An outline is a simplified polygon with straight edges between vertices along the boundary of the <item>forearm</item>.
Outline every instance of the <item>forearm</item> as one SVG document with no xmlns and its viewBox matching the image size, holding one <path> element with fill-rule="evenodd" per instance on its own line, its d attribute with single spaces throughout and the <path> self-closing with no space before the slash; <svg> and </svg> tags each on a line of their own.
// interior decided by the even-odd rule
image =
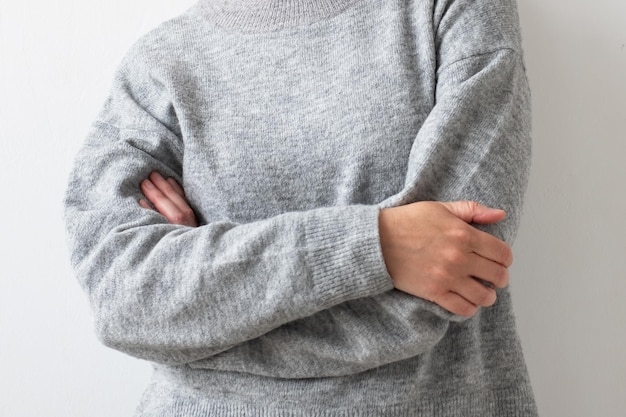
<svg viewBox="0 0 626 417">
<path fill-rule="evenodd" d="M 511 244 L 518 226 L 527 182 L 530 159 L 530 114 L 528 88 L 520 57 L 512 51 L 498 52 L 457 63 L 466 73 L 469 80 L 461 83 L 454 80 L 455 88 L 441 89 L 437 105 L 418 134 L 411 156 L 405 189 L 381 203 L 382 207 L 393 207 L 418 201 L 439 200 L 471 200 L 506 210 L 506 220 L 487 226 L 477 226 Z M 261 337 L 191 366 L 248 372 L 280 377 L 319 377 L 349 374 L 418 355 L 431 348 L 445 334 L 449 321 L 461 321 L 467 318 L 452 314 L 437 304 L 395 291 L 370 298 L 351 301 L 297 322 L 291 323 Z M 442 73 L 442 79 L 453 83 L 448 74 Z"/>
<path fill-rule="evenodd" d="M 286 323 L 300 319 L 348 300 L 379 294 L 392 288 L 381 257 L 376 231 L 378 208 L 371 206 L 351 206 L 289 213 L 249 224 L 216 221 L 198 228 L 170 225 L 159 214 L 138 207 L 138 183 L 151 169 L 168 170 L 155 151 L 150 155 L 124 141 L 110 145 L 102 138 L 92 138 L 78 156 L 66 196 L 66 218 L 73 262 L 79 280 L 90 298 L 99 335 L 105 344 L 135 356 L 159 362 L 184 363 L 206 358 L 231 347 L 262 335 Z"/>
<path fill-rule="evenodd" d="M 432 304 L 397 291 L 391 291 L 377 296 L 350 301 L 302 319 L 284 325 L 258 338 L 239 345 L 212 357 L 188 364 L 192 367 L 243 372 L 282 378 L 306 378 L 329 377 L 353 374 L 418 355 L 431 349 L 445 335 L 449 322 L 431 311 Z"/>
</svg>

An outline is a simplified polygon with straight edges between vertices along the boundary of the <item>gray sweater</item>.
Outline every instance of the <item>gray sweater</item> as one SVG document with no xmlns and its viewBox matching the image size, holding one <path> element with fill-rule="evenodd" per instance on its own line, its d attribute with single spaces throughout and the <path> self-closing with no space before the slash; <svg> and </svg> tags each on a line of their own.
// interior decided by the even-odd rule
<svg viewBox="0 0 626 417">
<path fill-rule="evenodd" d="M 379 209 L 424 200 L 473 200 L 508 211 L 508 219 L 485 230 L 511 243 L 518 226 L 530 159 L 529 97 L 520 44 L 519 26 L 514 0 L 201 0 L 194 7 L 143 36 L 129 51 L 117 70 L 110 95 L 76 158 L 66 194 L 66 220 L 73 266 L 92 306 L 97 334 L 105 345 L 154 363 L 154 376 L 137 412 L 137 416 L 536 416 L 536 410 L 514 322 L 508 290 L 498 290 L 498 303 L 466 321 L 427 301 L 394 290 L 382 257 L 378 232 Z M 139 184 L 153 169 L 180 181 L 202 225 L 194 228 L 169 224 L 159 213 L 141 208 Z"/>
</svg>

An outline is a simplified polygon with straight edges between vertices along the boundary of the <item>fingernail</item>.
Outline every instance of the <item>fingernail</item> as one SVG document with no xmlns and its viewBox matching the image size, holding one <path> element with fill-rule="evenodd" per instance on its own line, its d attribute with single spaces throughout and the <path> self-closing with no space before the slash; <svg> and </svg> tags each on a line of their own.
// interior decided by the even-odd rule
<svg viewBox="0 0 626 417">
<path fill-rule="evenodd" d="M 150 189 L 154 188 L 154 186 L 150 180 L 147 179 L 142 182 L 142 186 L 146 187 L 146 188 Z"/>
<path fill-rule="evenodd" d="M 141 199 L 139 202 L 140 206 L 145 209 L 154 210 L 154 206 L 151 203 L 144 199 Z"/>
</svg>

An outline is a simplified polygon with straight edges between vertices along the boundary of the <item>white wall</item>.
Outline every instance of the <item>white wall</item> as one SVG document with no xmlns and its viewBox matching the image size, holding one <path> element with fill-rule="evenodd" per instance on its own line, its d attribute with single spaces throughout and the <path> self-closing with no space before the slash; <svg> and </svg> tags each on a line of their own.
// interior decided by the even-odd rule
<svg viewBox="0 0 626 417">
<path fill-rule="evenodd" d="M 98 0 L 16 1 L 0 0 L 0 170 L 2 178 L 0 212 L 4 225 L 0 230 L 0 399 L 0 417 L 131 417 L 151 372 L 148 364 L 100 346 L 94 335 L 87 301 L 70 270 L 62 221 L 61 202 L 71 163 L 91 123 L 104 101 L 115 68 L 130 45 L 142 34 L 160 22 L 187 9 L 194 1 L 138 0 Z"/>
<path fill-rule="evenodd" d="M 150 365 L 101 347 L 93 335 L 88 306 L 70 271 L 61 218 L 61 200 L 71 162 L 104 98 L 115 66 L 132 41 L 162 20 L 185 10 L 194 1 L 42 0 L 0 3 L 0 168 L 2 175 L 0 218 L 5 222 L 0 235 L 0 417 L 130 416 L 148 379 Z M 519 0 L 529 73 L 534 95 L 535 132 L 534 163 L 525 216 L 516 246 L 512 288 L 521 336 L 542 416 L 556 417 L 623 417 L 626 413 L 626 325 L 626 219 L 626 165 L 623 161 L 626 149 L 626 3 L 609 0 Z"/>
<path fill-rule="evenodd" d="M 626 22 L 626 2 L 610 0 L 518 0 L 524 33 L 527 67 L 534 95 L 534 159 L 526 213 L 515 249 L 517 258 L 512 287 L 520 332 L 540 409 L 544 416 L 566 417 L 589 416 L 626 417 L 626 229 Z"/>
</svg>

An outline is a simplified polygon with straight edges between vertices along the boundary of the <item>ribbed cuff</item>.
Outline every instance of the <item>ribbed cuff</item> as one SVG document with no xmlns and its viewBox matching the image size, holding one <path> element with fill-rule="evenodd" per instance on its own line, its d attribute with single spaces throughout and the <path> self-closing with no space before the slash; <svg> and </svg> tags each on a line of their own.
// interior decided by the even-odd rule
<svg viewBox="0 0 626 417">
<path fill-rule="evenodd" d="M 306 224 L 307 264 L 312 272 L 314 287 L 324 308 L 349 300 L 376 295 L 393 289 L 393 283 L 387 271 L 381 251 L 378 224 L 379 208 L 372 206 L 350 206 L 318 210 Z"/>
</svg>

